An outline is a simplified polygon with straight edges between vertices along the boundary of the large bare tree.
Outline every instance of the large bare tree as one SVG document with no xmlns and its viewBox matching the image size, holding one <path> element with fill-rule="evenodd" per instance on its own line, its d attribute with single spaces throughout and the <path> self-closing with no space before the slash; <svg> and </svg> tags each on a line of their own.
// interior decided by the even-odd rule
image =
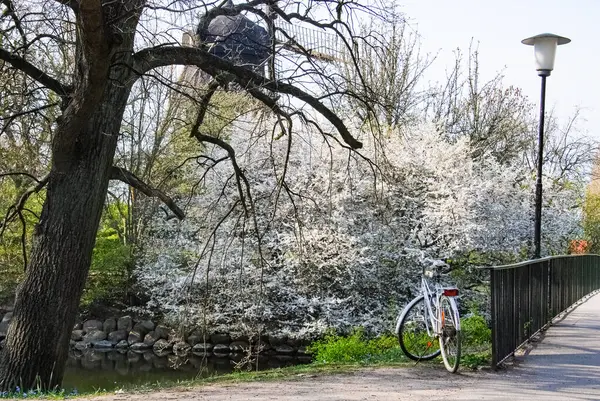
<svg viewBox="0 0 600 401">
<path fill-rule="evenodd" d="M 176 90 L 174 82 L 163 79 L 159 69 L 174 65 L 197 66 L 210 80 L 205 95 L 196 100 L 199 109 L 190 133 L 198 142 L 209 142 L 225 148 L 235 169 L 235 152 L 224 139 L 202 132 L 202 123 L 215 88 L 241 88 L 268 107 L 279 119 L 278 129 L 284 134 L 298 121 L 318 127 L 319 132 L 349 148 L 360 148 L 362 143 L 352 136 L 342 118 L 334 112 L 334 103 L 349 93 L 342 74 L 333 73 L 313 58 L 313 51 L 295 39 L 295 34 L 280 27 L 301 24 L 335 35 L 350 64 L 358 65 L 352 22 L 358 13 L 377 14 L 376 5 L 365 6 L 356 1 L 318 0 L 307 1 L 248 0 L 234 4 L 224 1 L 150 0 L 0 0 L 0 74 L 11 75 L 27 82 L 21 94 L 29 99 L 18 113 L 4 120 L 12 123 L 28 113 L 55 107 L 58 117 L 48 124 L 50 143 L 46 176 L 35 176 L 23 171 L 0 171 L 0 176 L 24 174 L 33 183 L 6 214 L 2 226 L 17 220 L 28 196 L 45 189 L 45 200 L 40 218 L 34 230 L 33 241 L 25 276 L 17 291 L 13 316 L 0 357 L 0 390 L 12 390 L 18 385 L 25 389 L 38 385 L 51 388 L 61 384 L 71 331 L 88 271 L 97 230 L 110 179 L 118 179 L 164 202 L 176 216 L 183 218 L 181 210 L 168 195 L 145 183 L 122 166 L 113 165 L 124 114 L 133 85 L 141 76 L 151 76 Z M 295 55 L 284 60 L 288 75 L 276 79 L 277 74 L 264 74 L 214 55 L 206 45 L 184 46 L 180 44 L 181 33 L 196 26 L 207 27 L 214 18 L 234 15 L 241 12 L 267 27 L 272 39 L 268 54 L 293 50 Z M 236 168 L 240 198 L 244 200 L 243 172 Z M 282 46 L 275 43 L 276 36 L 287 40 Z M 276 63 L 271 61 L 272 72 Z"/>
</svg>

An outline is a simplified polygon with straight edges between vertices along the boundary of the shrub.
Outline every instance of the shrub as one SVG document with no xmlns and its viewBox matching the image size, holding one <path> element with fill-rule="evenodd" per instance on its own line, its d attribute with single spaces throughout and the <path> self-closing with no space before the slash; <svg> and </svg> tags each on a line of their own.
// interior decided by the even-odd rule
<svg viewBox="0 0 600 401">
<path fill-rule="evenodd" d="M 326 335 L 323 340 L 317 341 L 308 347 L 308 351 L 313 354 L 316 362 L 323 363 L 359 363 L 397 360 L 402 356 L 396 338 L 390 335 L 385 335 L 372 339 L 366 339 L 362 328 L 357 328 L 348 336 L 341 336 L 331 332 Z"/>
<path fill-rule="evenodd" d="M 475 314 L 461 319 L 461 328 L 463 335 L 462 341 L 465 347 L 479 347 L 491 344 L 491 330 L 488 326 L 483 316 Z"/>
</svg>

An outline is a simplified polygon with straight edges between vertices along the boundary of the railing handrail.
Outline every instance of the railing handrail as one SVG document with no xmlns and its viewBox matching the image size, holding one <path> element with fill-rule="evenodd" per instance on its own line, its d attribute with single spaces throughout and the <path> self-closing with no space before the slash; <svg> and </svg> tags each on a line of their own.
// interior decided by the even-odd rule
<svg viewBox="0 0 600 401">
<path fill-rule="evenodd" d="M 549 256 L 541 258 L 535 259 L 531 259 L 511 264 L 495 266 L 482 266 L 478 269 L 491 270 L 502 270 L 521 267 L 524 266 L 537 263 L 546 261 L 563 259 L 584 256 L 600 256 L 599 254 L 571 254 L 569 255 L 561 255 Z"/>
</svg>

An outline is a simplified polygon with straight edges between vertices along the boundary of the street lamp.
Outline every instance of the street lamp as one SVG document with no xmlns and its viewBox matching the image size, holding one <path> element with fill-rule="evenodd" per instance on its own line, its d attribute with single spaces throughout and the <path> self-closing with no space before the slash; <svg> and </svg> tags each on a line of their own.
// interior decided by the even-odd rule
<svg viewBox="0 0 600 401">
<path fill-rule="evenodd" d="M 543 147 L 544 117 L 545 109 L 546 79 L 550 74 L 554 67 L 554 63 L 557 46 L 569 43 L 571 40 L 567 38 L 552 34 L 544 33 L 522 40 L 522 44 L 534 46 L 536 69 L 542 80 L 541 85 L 540 120 L 538 135 L 538 148 L 537 171 L 535 203 L 534 242 L 535 249 L 534 254 L 534 258 L 539 258 L 541 251 L 541 234 L 542 202 L 542 181 Z"/>
</svg>

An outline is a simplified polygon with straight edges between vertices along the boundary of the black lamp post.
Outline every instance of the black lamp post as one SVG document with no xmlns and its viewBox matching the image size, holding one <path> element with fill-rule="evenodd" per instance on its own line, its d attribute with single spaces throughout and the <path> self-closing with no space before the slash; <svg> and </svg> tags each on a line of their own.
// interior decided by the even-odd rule
<svg viewBox="0 0 600 401">
<path fill-rule="evenodd" d="M 536 69 L 542 80 L 541 85 L 540 120 L 539 126 L 538 139 L 537 177 L 536 180 L 534 234 L 534 258 L 539 258 L 541 253 L 541 230 L 542 208 L 542 178 L 543 156 L 543 143 L 546 85 L 546 79 L 551 73 L 554 67 L 554 63 L 557 46 L 569 43 L 571 40 L 567 38 L 552 34 L 544 33 L 522 40 L 522 44 L 534 46 Z"/>
</svg>

